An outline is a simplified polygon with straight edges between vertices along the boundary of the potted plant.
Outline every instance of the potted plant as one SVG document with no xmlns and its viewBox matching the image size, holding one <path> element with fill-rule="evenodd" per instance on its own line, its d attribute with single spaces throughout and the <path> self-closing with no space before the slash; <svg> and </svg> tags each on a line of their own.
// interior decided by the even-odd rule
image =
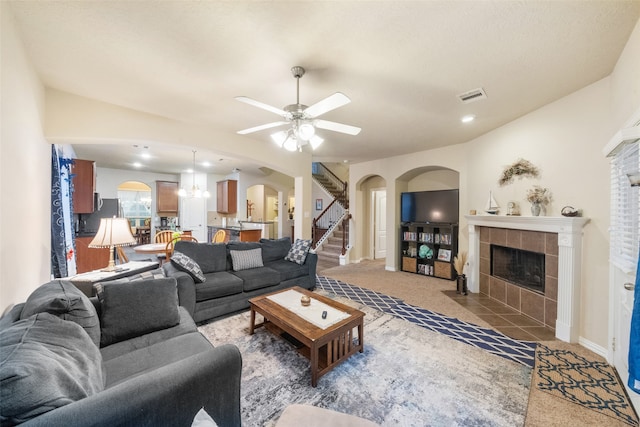
<svg viewBox="0 0 640 427">
<path fill-rule="evenodd" d="M 457 292 L 463 295 L 467 295 L 467 282 L 466 277 L 464 273 L 464 267 L 467 261 L 467 253 L 463 251 L 454 257 L 454 268 L 457 274 Z"/>
<path fill-rule="evenodd" d="M 546 206 L 551 200 L 551 194 L 548 188 L 544 188 L 540 186 L 536 185 L 527 191 L 527 200 L 532 204 L 531 209 L 533 216 L 539 216 L 542 206 Z"/>
</svg>

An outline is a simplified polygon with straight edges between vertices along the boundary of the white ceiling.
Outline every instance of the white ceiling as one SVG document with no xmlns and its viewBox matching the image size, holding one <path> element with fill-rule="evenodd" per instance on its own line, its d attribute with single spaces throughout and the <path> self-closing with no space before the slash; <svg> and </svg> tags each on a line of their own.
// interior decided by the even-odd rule
<svg viewBox="0 0 640 427">
<path fill-rule="evenodd" d="M 340 90 L 353 102 L 321 117 L 363 128 L 357 137 L 319 130 L 326 142 L 314 153 L 314 160 L 358 162 L 465 142 L 609 75 L 640 15 L 640 0 L 568 1 L 474 1 L 434 0 L 430 1 L 286 1 L 10 1 L 22 40 L 45 86 L 181 121 L 208 124 L 232 136 L 238 130 L 278 120 L 275 114 L 235 101 L 240 94 L 279 108 L 295 103 L 296 85 L 289 68 L 299 64 L 308 71 L 300 81 L 300 103 L 310 105 Z M 99 166 L 130 168 L 132 153 L 145 149 L 128 146 L 77 145 L 79 157 L 98 159 Z M 155 165 L 149 163 L 148 170 L 177 173 L 191 165 L 192 153 L 188 150 L 158 150 L 151 142 Z M 216 154 L 215 144 L 198 150 L 198 161 L 206 159 L 222 168 L 216 173 L 226 173 L 233 167 L 253 167 Z M 489 99 L 466 104 L 458 101 L 457 94 L 483 87 Z M 244 136 L 249 141 L 271 144 L 268 130 Z M 472 124 L 461 124 L 461 116 L 474 113 L 478 118 Z"/>
</svg>

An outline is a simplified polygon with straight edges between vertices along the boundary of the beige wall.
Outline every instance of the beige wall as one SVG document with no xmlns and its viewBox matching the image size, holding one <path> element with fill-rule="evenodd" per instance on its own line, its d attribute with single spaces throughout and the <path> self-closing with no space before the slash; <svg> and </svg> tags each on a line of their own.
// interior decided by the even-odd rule
<svg viewBox="0 0 640 427">
<path fill-rule="evenodd" d="M 1 94 L 0 193 L 0 314 L 11 304 L 25 300 L 32 290 L 50 278 L 50 193 L 51 147 L 44 138 L 41 124 L 44 113 L 44 91 L 26 55 L 14 25 L 11 9 L 7 3 L 0 1 L 1 30 Z"/>
<path fill-rule="evenodd" d="M 421 168 L 446 168 L 460 172 L 461 215 L 460 222 L 460 250 L 468 248 L 468 232 L 464 214 L 471 209 L 483 211 L 490 189 L 502 208 L 501 214 L 505 213 L 507 203 L 511 200 L 519 201 L 523 215 L 529 215 L 529 204 L 526 200 L 526 190 L 535 183 L 549 188 L 554 197 L 546 215 L 559 216 L 563 206 L 570 205 L 582 210 L 590 220 L 584 231 L 581 308 L 580 336 L 583 343 L 603 349 L 607 348 L 608 327 L 609 163 L 602 153 L 602 149 L 613 135 L 640 105 L 640 21 L 639 21 L 612 75 L 467 143 L 403 156 L 352 165 L 350 172 L 350 183 L 356 183 L 349 194 L 355 202 L 351 210 L 355 218 L 357 234 L 352 231 L 350 237 L 353 247 L 349 259 L 356 261 L 363 257 L 365 240 L 368 228 L 366 211 L 359 186 L 375 171 L 385 171 L 382 175 L 387 181 L 387 201 L 399 200 L 399 192 L 408 191 L 407 179 L 412 179 Z M 527 159 L 540 168 L 540 179 L 517 180 L 512 184 L 500 188 L 497 182 L 502 170 L 521 157 Z M 399 207 L 398 203 L 387 206 L 388 226 L 386 269 L 398 270 L 399 261 L 396 248 L 398 239 Z"/>
</svg>

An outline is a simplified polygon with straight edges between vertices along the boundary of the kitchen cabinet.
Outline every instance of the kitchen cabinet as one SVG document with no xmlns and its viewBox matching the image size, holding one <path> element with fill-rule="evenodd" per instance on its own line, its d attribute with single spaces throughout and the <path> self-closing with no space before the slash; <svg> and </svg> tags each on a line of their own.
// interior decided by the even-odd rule
<svg viewBox="0 0 640 427">
<path fill-rule="evenodd" d="M 89 244 L 93 239 L 93 237 L 76 237 L 75 241 L 76 247 L 76 260 L 77 272 L 78 274 L 107 267 L 109 260 L 109 248 L 89 248 Z"/>
<path fill-rule="evenodd" d="M 179 182 L 161 181 L 156 181 L 156 186 L 157 212 L 158 216 L 178 216 L 178 200 Z"/>
<path fill-rule="evenodd" d="M 217 182 L 217 213 L 234 214 L 237 212 L 237 180 L 225 180 Z"/>
<path fill-rule="evenodd" d="M 94 203 L 94 196 L 96 185 L 96 170 L 94 161 L 87 160 L 75 159 L 72 165 L 71 170 L 73 186 L 73 191 L 72 198 L 74 214 L 80 214 L 93 213 L 95 208 Z"/>
</svg>

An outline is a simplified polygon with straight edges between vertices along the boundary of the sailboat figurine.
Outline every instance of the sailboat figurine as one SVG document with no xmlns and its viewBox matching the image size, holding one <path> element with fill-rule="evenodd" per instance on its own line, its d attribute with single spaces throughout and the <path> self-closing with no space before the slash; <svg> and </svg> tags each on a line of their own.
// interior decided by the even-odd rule
<svg viewBox="0 0 640 427">
<path fill-rule="evenodd" d="M 490 195 L 485 208 L 485 212 L 492 215 L 496 215 L 499 211 L 499 207 L 496 201 L 493 196 L 491 191 L 490 190 Z"/>
</svg>

